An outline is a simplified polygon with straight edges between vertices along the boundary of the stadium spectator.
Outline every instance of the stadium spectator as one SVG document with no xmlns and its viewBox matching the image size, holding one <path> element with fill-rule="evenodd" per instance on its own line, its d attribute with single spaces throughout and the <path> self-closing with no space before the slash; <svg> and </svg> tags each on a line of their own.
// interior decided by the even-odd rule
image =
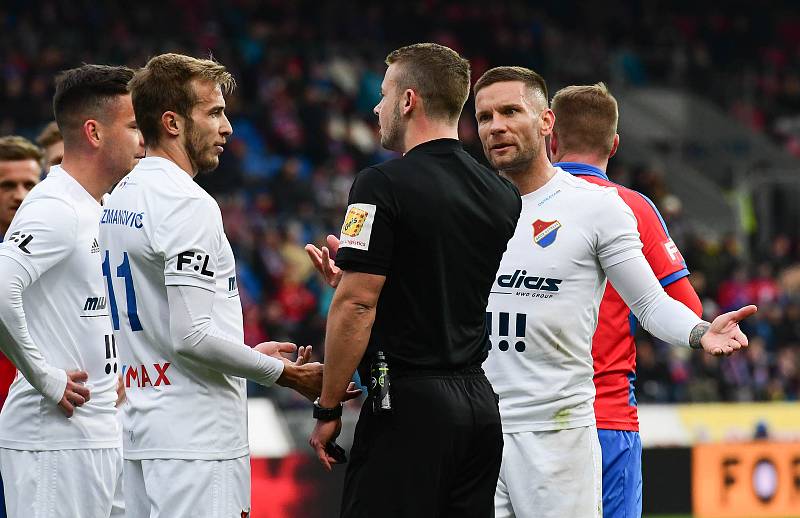
<svg viewBox="0 0 800 518">
<path fill-rule="evenodd" d="M 315 406 L 316 425 L 309 441 L 327 470 L 338 460 L 325 447 L 341 433 L 342 386 L 358 368 L 361 380 L 376 379 L 370 386 L 370 399 L 362 406 L 345 481 L 341 515 L 345 518 L 378 517 L 429 517 L 450 516 L 482 518 L 492 515 L 492 499 L 500 465 L 503 445 L 496 397 L 480 366 L 486 356 L 485 309 L 491 283 L 519 215 L 519 192 L 508 182 L 470 158 L 458 140 L 458 120 L 470 91 L 470 63 L 448 47 L 426 43 L 399 48 L 386 56 L 387 69 L 380 90 L 382 98 L 376 107 L 382 145 L 405 156 L 361 170 L 353 185 L 335 262 L 343 272 L 328 313 L 323 391 Z M 387 400 L 378 388 L 383 376 L 371 371 L 370 364 L 380 360 L 385 352 L 391 381 Z M 329 267 L 327 252 L 309 248 L 311 258 L 320 270 Z"/>
</svg>

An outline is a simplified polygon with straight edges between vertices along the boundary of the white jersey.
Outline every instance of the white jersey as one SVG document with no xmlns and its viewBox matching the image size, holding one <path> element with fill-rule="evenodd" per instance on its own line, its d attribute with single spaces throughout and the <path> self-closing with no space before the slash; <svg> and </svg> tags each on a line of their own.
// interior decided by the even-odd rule
<svg viewBox="0 0 800 518">
<path fill-rule="evenodd" d="M 54 166 L 47 177 L 28 194 L 18 211 L 0 248 L 0 255 L 14 259 L 27 271 L 32 281 L 22 295 L 28 330 L 35 344 L 51 366 L 66 370 L 85 370 L 88 374 L 86 385 L 90 390 L 91 400 L 74 410 L 72 418 L 67 418 L 56 405 L 43 397 L 25 378 L 18 374 L 0 415 L 0 447 L 21 450 L 43 450 L 112 448 L 121 446 L 121 435 L 116 415 L 117 345 L 113 339 L 101 269 L 101 255 L 98 243 L 98 224 L 101 206 L 77 181 L 59 166 Z"/>
<path fill-rule="evenodd" d="M 188 174 L 172 162 L 158 157 L 143 158 L 118 185 L 109 197 L 100 220 L 100 241 L 105 259 L 105 266 L 114 332 L 121 347 L 122 370 L 127 392 L 127 401 L 123 408 L 125 459 L 232 459 L 248 454 L 245 380 L 202 367 L 177 356 L 171 343 L 169 312 L 166 285 L 193 286 L 215 292 L 212 323 L 226 339 L 243 344 L 242 310 L 237 287 L 233 253 L 224 232 L 219 205 Z"/>
<path fill-rule="evenodd" d="M 504 433 L 566 429 L 594 424 L 593 400 L 595 394 L 591 340 L 596 327 L 599 307 L 606 283 L 605 268 L 642 255 L 635 216 L 613 188 L 595 186 L 556 168 L 556 175 L 539 189 L 522 197 L 522 209 L 515 233 L 509 242 L 492 289 L 487 309 L 491 348 L 484 368 L 499 398 Z"/>
</svg>

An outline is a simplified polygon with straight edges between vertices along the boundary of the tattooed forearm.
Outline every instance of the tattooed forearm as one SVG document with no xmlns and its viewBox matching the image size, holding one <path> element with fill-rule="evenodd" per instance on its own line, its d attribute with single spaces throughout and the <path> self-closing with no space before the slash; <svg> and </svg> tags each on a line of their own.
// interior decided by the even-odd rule
<svg viewBox="0 0 800 518">
<path fill-rule="evenodd" d="M 706 333 L 710 329 L 711 324 L 707 322 L 701 322 L 694 327 L 690 333 L 689 340 L 689 344 L 691 348 L 696 349 L 702 349 L 701 339 Z"/>
</svg>

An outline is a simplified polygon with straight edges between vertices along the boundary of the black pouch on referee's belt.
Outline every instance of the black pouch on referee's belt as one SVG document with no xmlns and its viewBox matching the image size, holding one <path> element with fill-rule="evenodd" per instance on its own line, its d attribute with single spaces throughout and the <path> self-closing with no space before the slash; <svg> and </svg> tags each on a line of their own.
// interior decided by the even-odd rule
<svg viewBox="0 0 800 518">
<path fill-rule="evenodd" d="M 370 383 L 369 390 L 372 403 L 373 414 L 377 415 L 391 413 L 392 411 L 392 403 L 390 390 L 391 386 L 389 367 L 385 354 L 381 351 L 377 351 L 373 362 L 370 369 Z"/>
</svg>

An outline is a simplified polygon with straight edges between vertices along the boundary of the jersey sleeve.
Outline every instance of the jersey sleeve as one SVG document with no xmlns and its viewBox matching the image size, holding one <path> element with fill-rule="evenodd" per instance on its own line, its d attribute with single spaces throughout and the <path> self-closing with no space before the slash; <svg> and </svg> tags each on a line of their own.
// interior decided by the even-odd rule
<svg viewBox="0 0 800 518">
<path fill-rule="evenodd" d="M 218 206 L 212 200 L 203 198 L 188 198 L 183 200 L 165 217 L 153 235 L 153 250 L 163 255 L 165 286 L 192 286 L 215 291 L 217 265 L 222 232 L 222 221 Z"/>
<path fill-rule="evenodd" d="M 596 248 L 599 261 L 604 270 L 617 264 L 642 255 L 642 244 L 637 227 L 637 221 L 630 207 L 624 203 L 614 190 L 610 189 L 603 195 L 603 200 L 599 207 L 594 219 L 595 227 Z"/>
<path fill-rule="evenodd" d="M 55 265 L 71 254 L 75 246 L 78 221 L 77 213 L 67 202 L 53 198 L 40 198 L 24 204 L 17 212 L 4 242 L 0 243 L 0 255 L 10 257 L 24 267 L 33 282 Z"/>
<path fill-rule="evenodd" d="M 358 174 L 350 191 L 347 212 L 341 229 L 339 250 L 336 259 L 336 265 L 345 270 L 382 275 L 386 275 L 389 271 L 392 259 L 395 237 L 395 223 L 398 211 L 391 184 L 383 172 L 375 168 L 367 168 Z"/>
<path fill-rule="evenodd" d="M 666 225 L 657 209 L 651 200 L 639 193 L 634 193 L 635 198 L 629 199 L 629 205 L 634 209 L 643 246 L 644 255 L 662 286 L 666 286 L 680 279 L 689 275 L 689 271 L 683 258 L 678 248 L 670 237 Z"/>
</svg>

